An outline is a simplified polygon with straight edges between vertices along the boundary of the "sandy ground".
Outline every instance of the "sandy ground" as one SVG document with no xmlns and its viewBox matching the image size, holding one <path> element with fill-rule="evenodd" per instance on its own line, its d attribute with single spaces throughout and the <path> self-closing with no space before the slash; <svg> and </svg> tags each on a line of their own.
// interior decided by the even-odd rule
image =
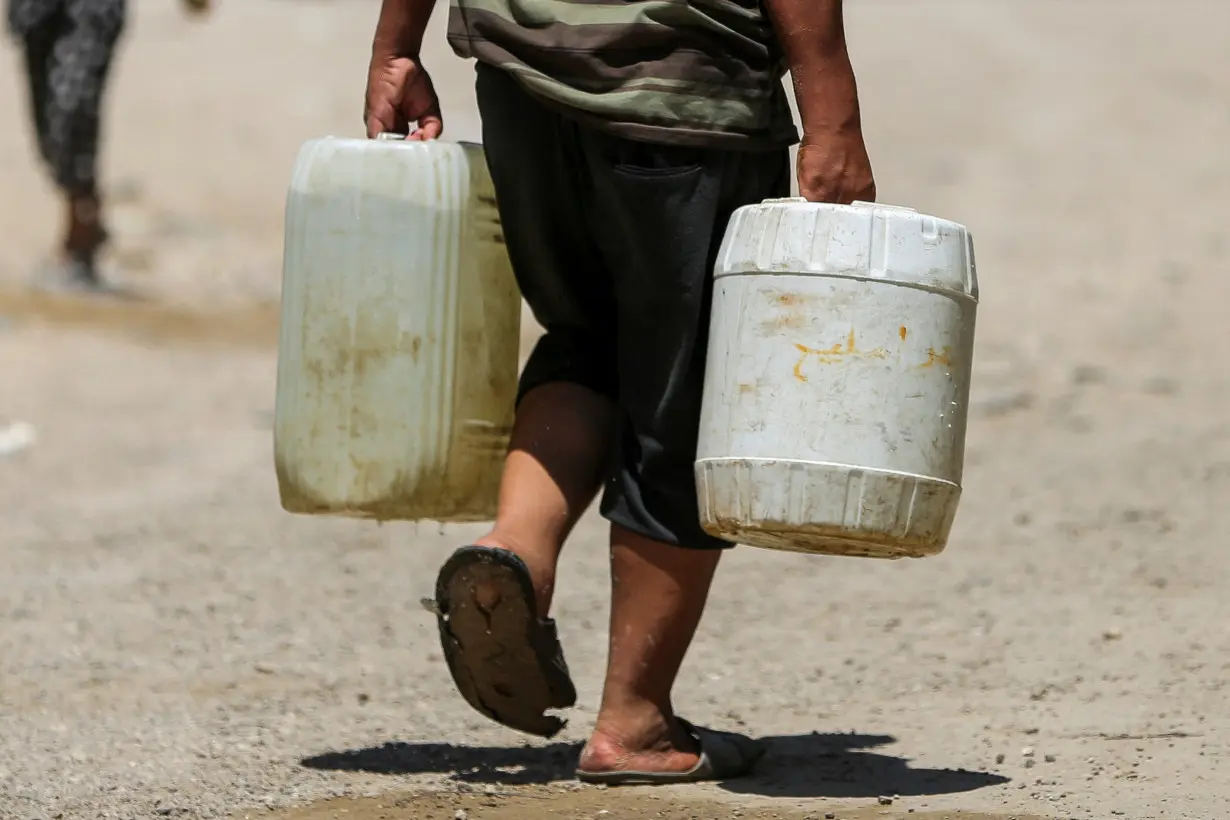
<svg viewBox="0 0 1230 820">
<path fill-rule="evenodd" d="M 1230 801 L 1228 530 L 1230 526 L 1230 366 L 1226 365 L 1230 188 L 1230 6 L 1212 3 L 871 2 L 852 4 L 850 27 L 882 198 L 967 222 L 976 234 L 983 291 L 965 497 L 949 551 L 925 562 L 883 563 L 736 551 L 724 571 L 679 689 L 679 708 L 692 719 L 767 737 L 773 751 L 756 779 L 648 793 L 577 788 L 568 766 L 594 712 L 604 651 L 606 577 L 600 522 L 587 521 L 564 562 L 557 611 L 582 698 L 564 738 L 542 748 L 480 720 L 451 689 L 421 597 L 445 553 L 475 530 L 291 518 L 276 502 L 270 438 L 283 191 L 297 145 L 316 134 L 356 134 L 374 2 L 225 1 L 215 19 L 196 25 L 169 3 L 139 0 L 113 89 L 106 168 L 118 241 L 109 266 L 152 301 L 106 308 L 27 296 L 21 285 L 55 234 L 57 207 L 32 160 L 15 52 L 0 60 L 0 418 L 28 420 L 40 435 L 33 449 L 0 459 L 0 816 L 17 818 L 256 817 L 330 819 L 745 818 L 1224 818 Z M 453 138 L 476 136 L 468 67 L 448 55 L 435 20 L 432 58 Z"/>
</svg>

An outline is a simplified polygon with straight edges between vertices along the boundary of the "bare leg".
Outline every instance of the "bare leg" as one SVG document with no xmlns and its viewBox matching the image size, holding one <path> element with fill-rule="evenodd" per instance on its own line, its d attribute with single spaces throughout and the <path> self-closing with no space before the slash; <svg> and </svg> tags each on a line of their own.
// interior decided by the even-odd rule
<svg viewBox="0 0 1230 820">
<path fill-rule="evenodd" d="M 63 288 L 95 292 L 112 292 L 100 279 L 97 267 L 97 258 L 100 250 L 107 240 L 100 199 L 95 193 L 76 193 L 65 190 L 62 195 L 65 206 L 64 227 L 59 249 L 59 258 L 50 267 L 44 268 L 36 285 L 56 289 Z"/>
<path fill-rule="evenodd" d="M 557 563 L 564 540 L 597 491 L 612 447 L 610 437 L 612 408 L 599 394 L 573 384 L 547 383 L 532 390 L 521 400 L 502 480 L 497 522 L 491 533 L 477 542 L 480 548 L 461 548 L 440 568 L 436 596 L 444 655 L 459 692 L 475 710 L 510 728 L 544 737 L 554 737 L 567 722 L 546 712 L 575 705 L 576 695 L 553 622 L 548 617 Z"/>
<path fill-rule="evenodd" d="M 581 770 L 595 772 L 629 769 L 644 771 L 682 772 L 696 766 L 699 751 L 694 741 L 675 719 L 670 692 L 703 612 L 711 582 L 721 556 L 720 550 L 693 550 L 657 543 L 614 525 L 611 537 L 612 595 L 609 660 L 601 707 L 594 732 L 579 761 Z"/>
<path fill-rule="evenodd" d="M 476 544 L 509 549 L 526 563 L 534 583 L 539 616 L 545 618 L 550 610 L 557 563 L 565 540 L 600 488 L 612 448 L 613 406 L 609 400 L 583 386 L 558 382 L 541 385 L 525 395 L 519 405 L 501 485 L 499 509 L 493 530 Z"/>
<path fill-rule="evenodd" d="M 69 193 L 65 195 L 67 207 L 66 230 L 62 246 L 62 250 L 68 259 L 77 260 L 87 263 L 92 269 L 95 256 L 106 240 L 107 236 L 103 220 L 102 203 L 96 193 Z"/>
</svg>

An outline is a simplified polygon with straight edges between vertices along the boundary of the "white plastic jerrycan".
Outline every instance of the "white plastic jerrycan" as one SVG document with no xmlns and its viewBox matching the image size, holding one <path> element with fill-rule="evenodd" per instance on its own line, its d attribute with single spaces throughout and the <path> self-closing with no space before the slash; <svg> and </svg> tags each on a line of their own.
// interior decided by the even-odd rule
<svg viewBox="0 0 1230 820">
<path fill-rule="evenodd" d="M 889 558 L 936 555 L 945 548 L 960 497 L 978 289 L 972 242 L 964 226 L 903 208 L 861 203 L 841 207 L 785 198 L 743 208 L 733 215 L 718 257 L 696 474 L 703 528 L 711 534 L 740 544 L 808 553 Z"/>
<path fill-rule="evenodd" d="M 323 138 L 305 143 L 298 156 L 286 208 L 284 269 L 274 437 L 276 468 L 282 506 L 289 512 L 395 520 L 474 521 L 494 519 L 501 466 L 511 427 L 516 386 L 521 305 L 502 237 L 491 178 L 480 145 L 409 141 L 391 137 L 378 140 Z"/>
</svg>

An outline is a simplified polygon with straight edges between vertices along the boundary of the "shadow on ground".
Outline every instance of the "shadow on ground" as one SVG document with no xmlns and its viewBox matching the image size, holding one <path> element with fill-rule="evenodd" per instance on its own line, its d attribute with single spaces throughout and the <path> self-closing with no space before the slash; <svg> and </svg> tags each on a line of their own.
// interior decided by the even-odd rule
<svg viewBox="0 0 1230 820">
<path fill-rule="evenodd" d="M 305 767 L 320 770 L 345 771 L 392 775 L 407 775 L 433 773 L 451 775 L 454 780 L 473 783 L 512 785 L 540 785 L 573 779 L 576 759 L 582 746 L 576 743 L 555 743 L 544 746 L 500 747 L 473 747 L 442 743 L 389 743 L 378 747 L 320 754 L 300 761 Z"/>
<path fill-rule="evenodd" d="M 732 793 L 778 797 L 811 798 L 858 798 L 892 795 L 904 797 L 964 793 L 1009 782 L 1009 778 L 997 774 L 961 769 L 912 769 L 907 758 L 867 750 L 894 744 L 897 738 L 885 735 L 837 734 L 814 734 L 762 737 L 770 752 L 752 777 L 721 783 L 722 788 Z"/>
<path fill-rule="evenodd" d="M 755 776 L 726 782 L 720 785 L 732 793 L 778 797 L 815 798 L 856 798 L 882 795 L 917 796 L 962 793 L 1009 782 L 1001 775 L 957 769 L 913 769 L 905 758 L 865 750 L 893 744 L 896 739 L 887 735 L 817 734 L 763 737 L 769 751 Z M 321 754 L 301 760 L 303 766 L 317 770 L 350 771 L 392 775 L 447 774 L 459 782 L 508 785 L 537 785 L 572 780 L 579 744 L 556 743 L 545 746 L 503 747 L 472 747 L 449 744 L 390 743 L 378 747 Z"/>
</svg>

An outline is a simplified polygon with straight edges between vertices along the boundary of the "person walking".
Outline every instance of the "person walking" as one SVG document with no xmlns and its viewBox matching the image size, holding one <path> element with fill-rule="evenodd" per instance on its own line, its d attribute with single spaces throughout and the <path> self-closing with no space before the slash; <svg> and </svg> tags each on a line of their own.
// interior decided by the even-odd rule
<svg viewBox="0 0 1230 820">
<path fill-rule="evenodd" d="M 39 152 L 60 194 L 66 214 L 58 258 L 42 284 L 96 290 L 103 286 L 97 267 L 97 257 L 108 237 L 97 176 L 102 107 L 115 49 L 125 26 L 126 0 L 8 0 L 7 26 L 24 51 L 30 110 Z M 200 14 L 210 8 L 207 0 L 183 0 L 188 11 Z"/>
<path fill-rule="evenodd" d="M 447 36 L 456 55 L 474 59 L 483 140 L 510 259 L 522 293 L 544 331 L 523 371 L 495 526 L 487 536 L 453 554 L 438 573 L 435 606 L 445 658 L 460 694 L 479 712 L 512 729 L 548 738 L 565 724 L 549 711 L 574 705 L 576 694 L 550 612 L 558 558 L 571 529 L 599 491 L 610 528 L 612 591 L 608 662 L 599 713 L 576 770 L 583 781 L 616 785 L 726 779 L 750 773 L 764 749 L 748 737 L 696 727 L 676 714 L 671 690 L 702 613 L 721 554 L 730 546 L 700 528 L 694 470 L 715 258 L 730 216 L 738 207 L 790 194 L 789 146 L 799 141 L 782 78 L 789 67 L 803 129 L 795 173 L 801 195 L 812 201 L 874 200 L 876 187 L 862 132 L 856 83 L 847 49 L 841 0 L 622 0 L 451 0 Z M 434 0 L 384 0 L 373 41 L 364 112 L 368 137 L 393 131 L 414 139 L 436 139 L 444 129 L 440 104 L 419 53 Z"/>
</svg>

